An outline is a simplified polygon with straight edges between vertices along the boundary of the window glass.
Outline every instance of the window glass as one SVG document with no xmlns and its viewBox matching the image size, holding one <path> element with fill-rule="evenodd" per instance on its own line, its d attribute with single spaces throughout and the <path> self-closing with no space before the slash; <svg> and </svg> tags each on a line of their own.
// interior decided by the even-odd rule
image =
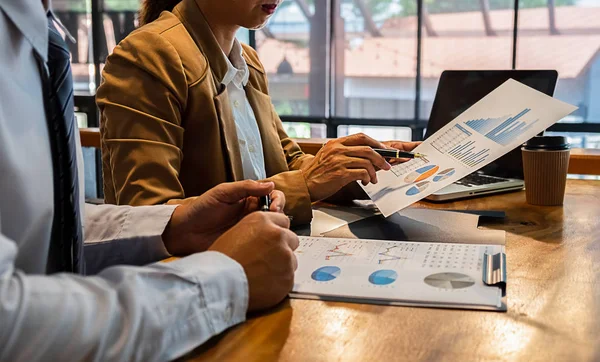
<svg viewBox="0 0 600 362">
<path fill-rule="evenodd" d="M 514 0 L 471 0 L 449 1 L 436 0 L 432 1 L 424 1 L 421 76 L 421 91 L 420 118 L 425 120 L 429 117 L 441 73 L 445 70 L 459 70 L 512 69 L 512 52 L 514 21 Z M 545 1 L 532 0 L 538 3 L 545 3 Z M 520 0 L 521 4 L 529 0 Z M 413 9 L 412 14 L 417 12 Z"/>
<path fill-rule="evenodd" d="M 600 123 L 600 53 L 600 0 L 570 0 L 538 1 L 542 6 L 530 6 L 534 1 L 521 0 L 520 5 L 517 50 L 517 68 L 522 69 L 542 68 L 558 70 L 559 80 L 555 93 L 555 97 L 579 107 L 573 114 L 560 121 L 564 123 L 583 122 L 588 123 Z M 590 136 L 581 136 L 586 140 Z M 591 140 L 588 144 L 595 144 Z"/>
<path fill-rule="evenodd" d="M 291 138 L 326 138 L 326 125 L 322 124 L 315 124 L 300 122 L 283 122 L 283 125 L 286 132 Z"/>
<path fill-rule="evenodd" d="M 412 137 L 412 130 L 408 127 L 395 127 L 373 126 L 340 125 L 342 126 L 338 126 L 338 137 L 346 136 L 358 133 L 363 133 L 377 140 L 382 141 L 394 140 L 405 141 L 411 141 Z"/>
<path fill-rule="evenodd" d="M 91 37 L 91 0 L 52 0 L 52 7 L 55 14 L 76 42 L 66 39 L 67 45 L 71 54 L 74 85 L 75 94 L 95 94 L 96 86 L 94 79 L 95 75 L 90 41 Z M 60 33 L 63 30 L 59 29 Z"/>
<path fill-rule="evenodd" d="M 416 0 L 392 1 L 341 1 L 340 7 L 334 11 L 334 23 L 335 37 L 333 54 L 334 74 L 332 78 L 333 103 L 335 115 L 341 117 L 391 119 L 414 119 L 415 114 L 417 50 L 417 24 L 415 14 Z"/>
<path fill-rule="evenodd" d="M 288 1 L 283 2 L 266 27 L 256 32 L 256 44 L 259 55 L 269 78 L 270 94 L 276 110 L 279 115 L 309 116 L 325 116 L 328 108 L 328 96 L 327 87 L 329 74 L 328 57 L 328 48 L 329 40 L 328 23 L 329 1 L 320 0 L 304 2 Z"/>
</svg>

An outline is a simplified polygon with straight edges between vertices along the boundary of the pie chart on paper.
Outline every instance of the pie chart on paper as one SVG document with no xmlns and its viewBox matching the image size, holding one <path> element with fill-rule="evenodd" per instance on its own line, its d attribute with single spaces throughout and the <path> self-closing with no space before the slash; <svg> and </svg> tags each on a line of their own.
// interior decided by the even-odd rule
<svg viewBox="0 0 600 362">
<path fill-rule="evenodd" d="M 418 194 L 425 190 L 428 186 L 429 185 L 429 181 L 422 181 L 409 188 L 406 192 L 406 195 L 409 196 L 413 196 Z"/>
<path fill-rule="evenodd" d="M 440 172 L 436 175 L 434 176 L 433 181 L 435 182 L 439 182 L 444 180 L 450 177 L 455 174 L 455 170 L 454 168 L 450 168 Z"/>
<path fill-rule="evenodd" d="M 392 270 L 379 270 L 372 273 L 369 277 L 369 283 L 376 285 L 387 285 L 392 283 L 396 281 L 398 277 L 397 271 Z"/>
<path fill-rule="evenodd" d="M 424 280 L 425 283 L 433 287 L 445 289 L 461 289 L 469 287 L 475 284 L 473 279 L 467 275 L 459 273 L 438 273 L 427 276 Z"/>
<path fill-rule="evenodd" d="M 439 166 L 435 165 L 428 165 L 420 168 L 408 174 L 404 179 L 405 182 L 408 183 L 418 182 L 426 179 L 435 174 L 439 170 Z"/>
<path fill-rule="evenodd" d="M 324 266 L 317 269 L 311 274 L 311 278 L 316 281 L 324 282 L 333 280 L 340 276 L 341 270 L 338 266 Z"/>
</svg>

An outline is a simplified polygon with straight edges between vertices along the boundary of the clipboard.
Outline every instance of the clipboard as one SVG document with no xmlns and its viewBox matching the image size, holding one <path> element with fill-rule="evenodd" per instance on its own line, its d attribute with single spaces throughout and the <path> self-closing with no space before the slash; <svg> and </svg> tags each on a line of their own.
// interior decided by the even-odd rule
<svg viewBox="0 0 600 362">
<path fill-rule="evenodd" d="M 484 252 L 483 258 L 482 273 L 482 280 L 486 285 L 493 286 L 498 286 L 502 291 L 503 297 L 507 296 L 506 295 L 507 272 L 506 271 L 506 252 L 491 255 Z"/>
<path fill-rule="evenodd" d="M 427 278 L 437 275 L 452 274 L 452 270 L 435 269 L 427 270 L 421 270 L 413 269 L 414 265 L 404 270 L 397 269 L 398 273 L 406 276 L 405 280 L 398 282 L 398 289 L 414 289 L 418 291 L 406 299 L 401 295 L 370 294 L 374 287 L 368 285 L 363 288 L 356 279 L 349 279 L 343 282 L 357 287 L 341 293 L 336 291 L 335 280 L 320 289 L 312 289 L 317 282 L 309 280 L 312 285 L 307 289 L 299 288 L 295 285 L 290 297 L 295 298 L 372 304 L 396 306 L 408 306 L 442 308 L 493 311 L 503 312 L 507 311 L 506 292 L 507 277 L 506 256 L 503 246 L 492 246 L 470 245 L 466 247 L 479 248 L 486 250 L 502 250 L 497 253 L 482 252 L 477 270 L 481 272 L 481 282 L 469 288 L 475 288 L 461 298 L 457 299 L 450 296 L 451 291 L 442 291 L 441 289 L 431 288 L 432 284 L 427 283 Z M 350 268 L 359 269 L 369 269 L 362 261 L 354 265 L 350 261 L 346 264 L 328 264 L 340 266 L 344 272 L 352 274 Z M 299 273 L 304 274 L 300 278 L 306 280 L 307 271 L 314 269 L 315 264 L 304 265 L 303 257 L 299 257 Z M 377 240 L 367 240 L 335 239 L 339 242 L 350 240 L 356 242 L 381 242 L 393 246 L 393 242 Z M 467 273 L 474 279 L 474 268 L 470 272 L 466 269 L 455 269 L 456 275 Z M 419 244 L 428 247 L 442 245 L 447 245 L 440 243 L 422 243 L 418 242 L 413 244 Z M 323 238 L 304 238 L 325 242 L 333 243 L 333 239 Z M 489 296 L 482 299 L 476 298 L 482 291 Z M 425 294 L 420 295 L 420 289 L 427 289 Z M 447 248 L 454 246 L 458 247 L 458 244 L 450 244 Z M 439 291 L 439 297 L 431 296 Z M 432 273 L 424 280 L 423 276 Z M 484 287 L 497 287 L 490 290 Z M 312 255 L 316 255 L 311 248 Z M 406 278 L 410 279 L 406 285 Z M 417 289 L 413 287 L 418 284 Z"/>
</svg>

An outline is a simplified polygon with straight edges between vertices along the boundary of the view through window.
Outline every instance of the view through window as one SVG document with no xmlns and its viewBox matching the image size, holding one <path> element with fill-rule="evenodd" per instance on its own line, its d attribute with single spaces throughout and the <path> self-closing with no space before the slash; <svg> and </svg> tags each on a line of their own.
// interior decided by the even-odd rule
<svg viewBox="0 0 600 362">
<path fill-rule="evenodd" d="M 538 2 L 546 3 L 546 1 L 520 0 L 516 65 L 518 69 L 544 68 L 558 70 L 559 76 L 555 97 L 579 107 L 573 114 L 563 119 L 560 123 L 600 123 L 600 0 L 560 0 L 548 1 L 546 6 L 527 6 Z M 600 134 L 566 133 L 573 147 L 600 148 Z"/>
<path fill-rule="evenodd" d="M 293 137 L 326 137 L 328 127 L 339 136 L 363 131 L 377 138 L 415 138 L 407 123 L 427 121 L 441 72 L 447 69 L 512 69 L 514 56 L 516 69 L 556 69 L 560 74 L 555 96 L 580 108 L 561 123 L 600 123 L 600 103 L 592 101 L 600 97 L 600 0 L 519 0 L 517 43 L 513 44 L 515 0 L 423 0 L 419 19 L 417 0 L 285 0 L 267 26 L 251 35 L 247 30 L 239 30 L 238 39 L 255 45 L 268 74 L 271 96 L 277 112 L 283 119 L 297 122 L 284 122 L 286 130 Z M 68 43 L 72 54 L 76 93 L 94 95 L 96 86 L 92 52 L 91 31 L 92 25 L 91 0 L 53 0 L 54 11 L 78 43 Z M 100 0 L 102 4 L 102 31 L 96 39 L 101 43 L 99 58 L 102 62 L 117 43 L 138 26 L 137 14 L 141 0 Z M 596 133 L 569 133 L 575 147 L 599 147 Z M 419 20 L 421 24 L 421 40 L 417 39 Z"/>
</svg>

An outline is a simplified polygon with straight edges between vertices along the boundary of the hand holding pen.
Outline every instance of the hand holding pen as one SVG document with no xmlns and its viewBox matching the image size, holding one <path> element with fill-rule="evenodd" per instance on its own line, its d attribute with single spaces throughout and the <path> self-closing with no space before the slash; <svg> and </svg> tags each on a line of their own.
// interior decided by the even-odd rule
<svg viewBox="0 0 600 362">
<path fill-rule="evenodd" d="M 270 211 L 271 205 L 271 199 L 269 194 L 262 196 L 259 199 L 259 210 L 267 212 Z"/>
<path fill-rule="evenodd" d="M 387 147 L 382 149 L 377 148 L 377 149 L 374 148 L 377 153 L 386 159 L 389 163 L 393 165 L 405 162 L 411 159 L 420 159 L 429 162 L 425 154 L 412 152 L 414 149 L 422 143 L 420 142 L 410 142 L 390 141 L 381 142 Z"/>
<path fill-rule="evenodd" d="M 426 155 L 420 153 L 416 153 L 398 150 L 396 149 L 374 149 L 374 151 L 385 158 L 393 159 L 397 159 L 408 158 L 406 159 L 420 158 L 425 159 Z"/>
<path fill-rule="evenodd" d="M 270 195 L 266 195 L 259 198 L 259 211 L 265 211 L 263 212 L 274 211 L 272 208 L 272 202 L 271 197 Z M 287 217 L 291 220 L 289 221 L 293 221 L 293 216 L 287 215 Z"/>
<path fill-rule="evenodd" d="M 190 198 L 188 202 L 180 205 L 173 211 L 171 218 L 162 235 L 163 240 L 168 251 L 174 255 L 186 255 L 207 250 L 206 249 L 220 236 L 247 216 L 259 210 L 260 198 L 266 195 L 270 196 L 269 214 L 283 213 L 286 202 L 284 193 L 275 189 L 275 184 L 271 182 L 260 182 L 249 180 L 235 182 L 223 183 L 218 185 L 197 197 Z M 281 216 L 271 215 L 263 215 L 268 219 L 277 218 L 281 219 Z"/>
</svg>

